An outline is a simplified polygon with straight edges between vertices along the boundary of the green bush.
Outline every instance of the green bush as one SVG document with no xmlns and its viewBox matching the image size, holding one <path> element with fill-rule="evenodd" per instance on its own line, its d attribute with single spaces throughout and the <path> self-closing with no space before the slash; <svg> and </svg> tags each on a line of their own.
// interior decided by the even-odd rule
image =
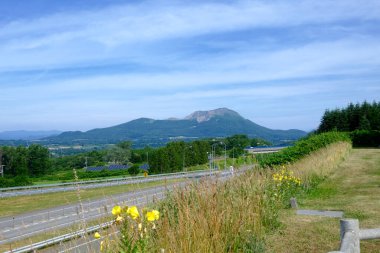
<svg viewBox="0 0 380 253">
<path fill-rule="evenodd" d="M 352 141 L 347 133 L 339 132 L 328 132 L 326 133 L 311 135 L 308 137 L 300 140 L 295 143 L 295 145 L 284 149 L 276 153 L 266 154 L 257 156 L 257 159 L 261 167 L 271 167 L 285 164 L 292 163 L 300 159 L 314 151 L 327 146 L 330 144 L 341 141 L 350 142 Z"/>
<path fill-rule="evenodd" d="M 354 148 L 355 147 L 380 147 L 380 131 L 372 130 L 374 131 L 362 130 L 357 130 L 350 133 L 350 136 L 352 140 Z"/>
<path fill-rule="evenodd" d="M 139 166 L 135 164 L 135 165 L 132 166 L 128 168 L 128 173 L 131 175 L 137 175 L 140 171 L 140 170 Z"/>
<path fill-rule="evenodd" d="M 32 181 L 26 176 L 17 176 L 13 178 L 5 178 L 1 177 L 0 180 L 0 188 L 12 187 L 23 186 L 32 185 Z"/>
</svg>

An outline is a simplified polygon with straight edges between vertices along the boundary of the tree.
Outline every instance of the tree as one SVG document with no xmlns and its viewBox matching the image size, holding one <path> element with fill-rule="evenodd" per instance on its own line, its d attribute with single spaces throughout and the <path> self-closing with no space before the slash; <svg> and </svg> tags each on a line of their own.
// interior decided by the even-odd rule
<svg viewBox="0 0 380 253">
<path fill-rule="evenodd" d="M 139 166 L 136 164 L 128 168 L 128 172 L 129 174 L 135 176 L 133 175 L 137 175 L 140 171 Z"/>
<path fill-rule="evenodd" d="M 342 131 L 369 130 L 380 130 L 380 103 L 373 102 L 372 104 L 365 101 L 361 104 L 357 103 L 357 104 L 350 103 L 346 108 L 340 109 L 330 110 L 326 110 L 322 118 L 317 133 L 325 132 L 333 130 Z"/>
<path fill-rule="evenodd" d="M 28 149 L 28 164 L 29 174 L 32 176 L 38 176 L 43 175 L 50 171 L 51 165 L 49 158 L 49 153 L 48 149 L 37 144 L 32 144 Z"/>
<path fill-rule="evenodd" d="M 129 162 L 131 155 L 131 142 L 127 141 L 123 142 L 121 142 L 117 144 L 108 150 L 106 154 L 105 159 L 110 162 L 117 164 L 126 164 Z"/>
<path fill-rule="evenodd" d="M 367 115 L 362 115 L 359 122 L 359 126 L 358 129 L 361 130 L 371 130 L 371 126 L 369 121 L 366 116 Z"/>
</svg>

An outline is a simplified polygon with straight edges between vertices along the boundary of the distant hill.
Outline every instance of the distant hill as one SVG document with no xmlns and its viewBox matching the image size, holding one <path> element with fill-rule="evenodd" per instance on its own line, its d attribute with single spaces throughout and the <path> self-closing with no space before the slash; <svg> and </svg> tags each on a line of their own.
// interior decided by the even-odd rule
<svg viewBox="0 0 380 253">
<path fill-rule="evenodd" d="M 245 134 L 252 138 L 257 137 L 270 141 L 276 144 L 296 140 L 306 135 L 306 132 L 299 130 L 273 130 L 259 125 L 241 116 L 236 112 L 226 108 L 215 109 L 217 110 L 205 111 L 198 111 L 191 114 L 183 119 L 156 120 L 147 118 L 141 118 L 125 123 L 111 127 L 95 129 L 84 132 L 77 131 L 73 132 L 64 132 L 57 136 L 43 139 L 50 144 L 72 144 L 76 143 L 85 144 L 104 144 L 117 143 L 121 141 L 129 140 L 136 144 L 138 143 L 142 146 L 147 145 L 154 146 L 161 145 L 171 140 L 176 139 L 188 140 L 201 138 L 224 137 L 230 136 L 236 134 Z"/>
<path fill-rule="evenodd" d="M 20 130 L 16 131 L 8 131 L 0 132 L 0 140 L 34 140 L 43 138 L 51 136 L 59 135 L 62 131 L 55 130 L 45 131 L 31 131 Z"/>
</svg>

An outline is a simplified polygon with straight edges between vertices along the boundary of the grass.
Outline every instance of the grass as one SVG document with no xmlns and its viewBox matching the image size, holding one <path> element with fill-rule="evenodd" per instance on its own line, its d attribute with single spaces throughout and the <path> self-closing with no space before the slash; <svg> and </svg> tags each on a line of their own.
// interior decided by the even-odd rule
<svg viewBox="0 0 380 253">
<path fill-rule="evenodd" d="M 272 246 L 266 243 L 269 234 L 274 234 L 280 226 L 278 215 L 279 210 L 283 207 L 282 200 L 277 195 L 272 178 L 272 171 L 268 170 L 247 171 L 244 175 L 224 182 L 218 181 L 204 181 L 190 186 L 184 191 L 176 191 L 158 207 L 163 217 L 159 220 L 156 233 L 148 239 L 149 252 L 157 252 L 161 249 L 165 249 L 165 252 L 263 252 L 273 250 Z M 351 148 L 350 144 L 341 142 L 320 150 L 290 166 L 294 173 L 303 180 L 307 189 L 313 188 L 315 179 L 324 178 L 331 174 L 342 161 L 342 157 L 345 157 Z M 327 227 L 316 227 L 319 234 L 327 231 L 339 239 L 339 234 Z M 294 252 L 289 250 L 291 245 L 280 245 L 287 252 Z M 312 253 L 314 248 L 309 248 Z M 302 243 L 306 243 L 306 238 Z M 301 252 L 310 252 L 306 250 Z"/>
<path fill-rule="evenodd" d="M 259 183 L 257 180 L 260 175 L 257 171 L 256 173 L 246 173 L 244 179 L 237 177 L 226 182 L 212 181 L 204 181 L 188 187 L 185 191 L 176 191 L 169 198 L 163 202 L 159 208 L 162 214 L 162 218 L 159 222 L 157 232 L 158 236 L 153 237 L 151 247 L 149 252 L 156 252 L 163 248 L 167 252 L 243 252 L 249 250 L 257 250 L 263 247 L 262 235 L 266 228 L 270 228 L 273 219 L 267 211 L 266 213 L 268 202 L 264 195 L 265 189 L 264 177 Z"/>
<path fill-rule="evenodd" d="M 68 192 L 62 192 L 50 193 L 27 196 L 23 196 L 7 198 L 0 198 L 0 216 L 10 216 L 48 208 L 69 204 L 77 203 L 78 200 L 76 191 L 72 191 Z M 87 189 L 81 189 L 80 193 L 83 201 L 88 200 L 97 199 L 115 194 L 126 193 L 131 191 L 144 189 L 152 187 L 181 181 L 181 179 L 172 179 L 174 180 L 159 181 L 137 184 L 121 185 L 101 188 Z"/>
<path fill-rule="evenodd" d="M 361 228 L 376 228 L 380 227 L 380 187 L 380 149 L 353 149 L 347 159 L 336 167 L 326 180 L 321 183 L 307 194 L 300 197 L 299 200 L 300 208 L 305 209 L 342 210 L 345 218 L 354 218 L 359 219 Z M 280 214 L 280 219 L 284 225 L 282 229 L 268 237 L 269 252 L 274 252 L 278 253 L 287 252 L 327 252 L 339 249 L 340 238 L 339 237 L 339 218 L 314 217 L 310 216 L 296 216 L 292 210 L 282 210 Z M 361 252 L 379 252 L 380 244 L 380 240 L 361 241 Z"/>
</svg>

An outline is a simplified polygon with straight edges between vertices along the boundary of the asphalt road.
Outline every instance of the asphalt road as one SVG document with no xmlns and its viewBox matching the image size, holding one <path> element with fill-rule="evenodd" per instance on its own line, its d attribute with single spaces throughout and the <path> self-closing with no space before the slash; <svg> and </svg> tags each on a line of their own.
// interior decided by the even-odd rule
<svg viewBox="0 0 380 253">
<path fill-rule="evenodd" d="M 208 174 L 208 171 L 203 171 L 199 172 L 177 173 L 149 176 L 146 178 L 141 177 L 133 178 L 126 178 L 114 179 L 104 182 L 104 180 L 98 180 L 103 182 L 98 183 L 94 180 L 88 181 L 89 183 L 84 182 L 80 182 L 80 188 L 82 189 L 99 188 L 120 185 L 132 184 L 143 183 L 173 179 L 182 178 L 189 178 L 203 176 Z M 15 190 L 8 189 L 3 187 L 0 192 L 0 198 L 4 198 L 20 196 L 24 196 L 40 194 L 59 192 L 71 191 L 75 191 L 78 186 L 70 184 L 57 184 L 50 187 L 45 186 L 45 187 L 38 188 L 38 186 L 33 186 L 29 188 L 25 189 Z"/>
<path fill-rule="evenodd" d="M 11 217 L 0 218 L 0 245 L 4 245 L 11 246 L 13 242 L 19 241 L 41 233 L 66 227 L 80 223 L 86 223 L 92 220 L 109 215 L 113 206 L 117 204 L 122 205 L 131 205 L 144 206 L 152 201 L 161 199 L 165 197 L 166 193 L 176 187 L 182 187 L 189 183 L 189 181 L 185 182 L 176 183 L 165 186 L 161 186 L 112 196 L 79 204 L 62 206 L 24 214 Z M 210 172 L 203 172 L 196 175 L 192 175 L 191 179 L 198 179 L 210 175 Z M 223 180 L 228 178 L 232 174 L 228 171 L 224 171 L 218 174 Z M 76 242 L 73 247 L 73 251 L 68 252 L 92 252 L 90 251 L 78 251 L 77 246 L 83 244 L 83 242 Z M 96 242 L 93 242 L 94 245 L 96 246 Z M 83 247 L 90 247 L 88 246 L 83 245 Z M 240 171 L 246 170 L 242 168 Z"/>
<path fill-rule="evenodd" d="M 159 199 L 163 197 L 165 193 L 179 183 L 165 187 L 156 187 L 145 190 L 141 190 L 84 203 L 82 205 L 76 204 L 63 206 L 28 214 L 19 215 L 11 218 L 7 218 L 0 220 L 0 244 L 8 244 L 46 231 L 55 230 L 73 225 L 80 222 L 84 222 L 105 216 L 110 215 L 110 211 L 114 205 L 118 204 L 127 205 L 139 205 L 148 203 L 153 201 L 154 198 Z"/>
</svg>

